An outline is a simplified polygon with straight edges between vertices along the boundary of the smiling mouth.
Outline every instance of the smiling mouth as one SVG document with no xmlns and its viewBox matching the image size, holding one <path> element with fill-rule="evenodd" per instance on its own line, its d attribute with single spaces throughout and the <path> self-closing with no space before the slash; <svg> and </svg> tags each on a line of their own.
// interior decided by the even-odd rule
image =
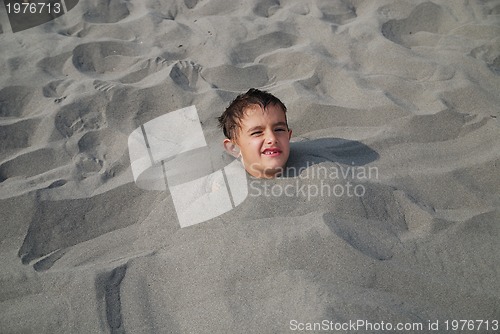
<svg viewBox="0 0 500 334">
<path fill-rule="evenodd" d="M 276 156 L 281 154 L 281 150 L 277 149 L 267 149 L 263 151 L 262 154 L 266 156 Z"/>
</svg>

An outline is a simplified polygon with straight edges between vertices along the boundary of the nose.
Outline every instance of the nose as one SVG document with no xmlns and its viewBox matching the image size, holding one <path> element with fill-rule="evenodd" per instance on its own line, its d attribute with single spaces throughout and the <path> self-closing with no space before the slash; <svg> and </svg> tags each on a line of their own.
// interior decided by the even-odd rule
<svg viewBox="0 0 500 334">
<path fill-rule="evenodd" d="M 273 144 L 277 142 L 277 140 L 274 132 L 272 131 L 268 131 L 266 134 L 266 143 L 269 144 Z"/>
</svg>

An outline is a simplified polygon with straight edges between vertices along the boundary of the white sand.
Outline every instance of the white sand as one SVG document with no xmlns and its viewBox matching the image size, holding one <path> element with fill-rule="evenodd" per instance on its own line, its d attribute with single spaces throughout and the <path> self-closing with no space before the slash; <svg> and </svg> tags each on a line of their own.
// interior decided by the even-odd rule
<svg viewBox="0 0 500 334">
<path fill-rule="evenodd" d="M 374 323 L 421 322 L 428 333 L 428 321 L 440 321 L 440 332 L 445 332 L 445 319 L 500 320 L 500 148 L 500 1 L 401 1 L 397 0 L 235 1 L 81 0 L 76 7 L 56 20 L 13 34 L 6 25 L 5 7 L 1 6 L 0 75 L 0 333 L 291 333 L 290 321 L 306 322 L 364 320 Z M 216 118 L 236 95 L 252 87 L 269 90 L 285 102 L 295 138 L 289 166 L 302 167 L 315 163 L 301 174 L 336 168 L 376 168 L 379 174 L 368 179 L 326 180 L 327 187 L 351 181 L 365 190 L 364 196 L 250 196 L 236 209 L 209 221 L 181 230 L 169 191 L 142 191 L 133 181 L 126 138 L 142 124 L 173 110 L 195 105 L 215 160 L 223 167 L 221 135 Z M 267 186 L 296 188 L 296 184 L 320 188 L 321 179 L 295 177 L 270 181 Z"/>
</svg>

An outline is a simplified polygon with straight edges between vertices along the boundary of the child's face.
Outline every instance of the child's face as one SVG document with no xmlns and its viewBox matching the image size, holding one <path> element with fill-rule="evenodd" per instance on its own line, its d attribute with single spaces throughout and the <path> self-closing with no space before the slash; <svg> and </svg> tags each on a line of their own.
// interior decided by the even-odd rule
<svg viewBox="0 0 500 334">
<path fill-rule="evenodd" d="M 291 135 L 291 130 L 288 129 L 284 112 L 279 106 L 273 105 L 268 105 L 264 111 L 259 105 L 253 105 L 246 109 L 235 141 L 240 150 L 244 166 L 248 173 L 255 177 L 262 178 L 273 178 L 282 171 L 289 157 L 289 142 Z"/>
</svg>

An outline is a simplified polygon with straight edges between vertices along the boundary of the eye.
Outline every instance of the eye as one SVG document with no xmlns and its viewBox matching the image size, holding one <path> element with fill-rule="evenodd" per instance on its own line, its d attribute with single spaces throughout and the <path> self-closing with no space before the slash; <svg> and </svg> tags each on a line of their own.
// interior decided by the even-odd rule
<svg viewBox="0 0 500 334">
<path fill-rule="evenodd" d="M 280 131 L 281 132 L 288 131 L 284 128 L 283 128 L 279 127 L 281 128 L 276 128 L 275 131 Z"/>
<path fill-rule="evenodd" d="M 252 136 L 257 136 L 263 133 L 261 132 L 263 131 L 254 131 L 256 132 L 252 132 L 251 135 Z"/>
</svg>

